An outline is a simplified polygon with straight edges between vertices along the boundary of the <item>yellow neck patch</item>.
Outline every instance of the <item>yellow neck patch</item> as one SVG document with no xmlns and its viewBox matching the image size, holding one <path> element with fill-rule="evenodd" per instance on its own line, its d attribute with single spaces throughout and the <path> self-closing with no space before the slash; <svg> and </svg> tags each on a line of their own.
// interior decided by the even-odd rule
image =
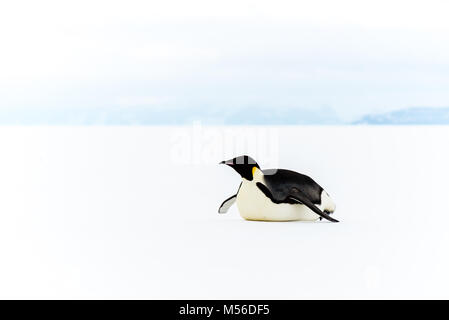
<svg viewBox="0 0 449 320">
<path fill-rule="evenodd" d="M 255 173 L 258 168 L 254 166 L 252 169 L 252 174 L 254 178 Z"/>
</svg>

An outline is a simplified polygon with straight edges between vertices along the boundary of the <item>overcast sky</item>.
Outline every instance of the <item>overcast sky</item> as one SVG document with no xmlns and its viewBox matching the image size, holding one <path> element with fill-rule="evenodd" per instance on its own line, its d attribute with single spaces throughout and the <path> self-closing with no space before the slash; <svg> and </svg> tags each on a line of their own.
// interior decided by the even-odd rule
<svg viewBox="0 0 449 320">
<path fill-rule="evenodd" d="M 192 1 L 41 1 L 2 1 L 0 7 L 0 107 L 81 107 L 132 106 L 243 108 L 250 106 L 319 108 L 332 107 L 344 118 L 350 119 L 362 114 L 416 106 L 449 106 L 449 1 L 332 1 Z"/>
</svg>

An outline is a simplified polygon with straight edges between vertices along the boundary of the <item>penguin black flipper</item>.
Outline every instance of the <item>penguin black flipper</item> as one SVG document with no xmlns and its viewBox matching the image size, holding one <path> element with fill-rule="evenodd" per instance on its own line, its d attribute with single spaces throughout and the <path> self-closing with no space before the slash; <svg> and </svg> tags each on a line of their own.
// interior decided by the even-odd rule
<svg viewBox="0 0 449 320">
<path fill-rule="evenodd" d="M 218 213 L 222 214 L 227 213 L 227 212 L 232 205 L 236 202 L 237 195 L 240 189 L 241 185 L 240 183 L 237 193 L 223 201 L 218 210 Z"/>
<path fill-rule="evenodd" d="M 340 222 L 329 215 L 326 213 L 322 211 L 317 207 L 298 190 L 296 189 L 286 198 L 297 202 L 306 206 L 313 211 L 322 218 L 326 219 L 332 222 Z"/>
<path fill-rule="evenodd" d="M 257 187 L 269 198 L 275 203 L 288 203 L 292 204 L 296 203 L 305 205 L 306 206 L 313 211 L 319 216 L 332 222 L 340 222 L 332 217 L 326 213 L 321 210 L 312 203 L 305 194 L 303 194 L 300 190 L 295 187 L 293 187 L 284 194 L 283 199 L 279 198 L 275 198 L 269 188 L 263 184 L 257 181 Z"/>
<path fill-rule="evenodd" d="M 223 201 L 223 202 L 220 206 L 218 210 L 218 213 L 222 214 L 227 213 L 227 212 L 232 205 L 236 202 L 237 194 L 234 195 Z"/>
</svg>

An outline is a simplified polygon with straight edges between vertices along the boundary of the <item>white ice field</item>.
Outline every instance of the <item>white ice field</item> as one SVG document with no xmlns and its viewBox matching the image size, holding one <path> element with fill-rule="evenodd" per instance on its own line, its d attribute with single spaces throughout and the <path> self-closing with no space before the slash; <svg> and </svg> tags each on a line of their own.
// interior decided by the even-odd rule
<svg viewBox="0 0 449 320">
<path fill-rule="evenodd" d="M 257 159 L 262 169 L 276 165 L 310 175 L 330 193 L 337 205 L 336 216 L 341 223 L 267 222 L 251 222 L 240 219 L 236 206 L 226 215 L 218 215 L 217 210 L 221 202 L 236 191 L 240 182 L 234 170 L 216 163 L 234 155 L 224 137 L 243 128 L 204 128 L 198 136 L 191 127 L 0 127 L 0 298 L 60 298 L 204 299 L 249 298 L 259 299 L 343 298 L 449 298 L 449 127 L 332 127 L 287 127 L 250 127 L 249 131 L 256 132 L 256 144 L 239 146 Z"/>
</svg>

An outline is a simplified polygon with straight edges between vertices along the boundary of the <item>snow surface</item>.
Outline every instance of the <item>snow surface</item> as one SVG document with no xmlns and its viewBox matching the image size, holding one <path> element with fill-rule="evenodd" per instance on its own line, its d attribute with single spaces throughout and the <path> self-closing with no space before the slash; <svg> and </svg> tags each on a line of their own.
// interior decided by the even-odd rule
<svg viewBox="0 0 449 320">
<path fill-rule="evenodd" d="M 255 156 L 262 168 L 267 168 L 268 154 L 282 167 L 309 174 L 330 193 L 338 206 L 335 215 L 341 223 L 272 222 L 252 222 L 241 219 L 235 206 L 225 216 L 217 213 L 218 205 L 237 190 L 240 180 L 234 170 L 216 163 L 233 156 L 235 152 L 221 148 L 226 130 L 238 131 L 242 128 L 214 128 L 200 137 L 213 136 L 204 144 L 191 143 L 188 150 L 201 151 L 204 156 L 200 160 L 193 154 L 181 161 L 175 156 L 183 135 L 195 139 L 189 128 L 179 127 L 0 127 L 0 298 L 154 298 L 207 299 L 246 298 L 277 299 L 324 298 L 449 298 L 449 235 L 448 230 L 449 127 L 366 127 L 362 126 L 332 127 L 258 127 L 276 138 L 274 144 L 259 143 L 258 152 L 267 158 Z M 244 151 L 251 152 L 251 146 L 243 146 Z"/>
</svg>

